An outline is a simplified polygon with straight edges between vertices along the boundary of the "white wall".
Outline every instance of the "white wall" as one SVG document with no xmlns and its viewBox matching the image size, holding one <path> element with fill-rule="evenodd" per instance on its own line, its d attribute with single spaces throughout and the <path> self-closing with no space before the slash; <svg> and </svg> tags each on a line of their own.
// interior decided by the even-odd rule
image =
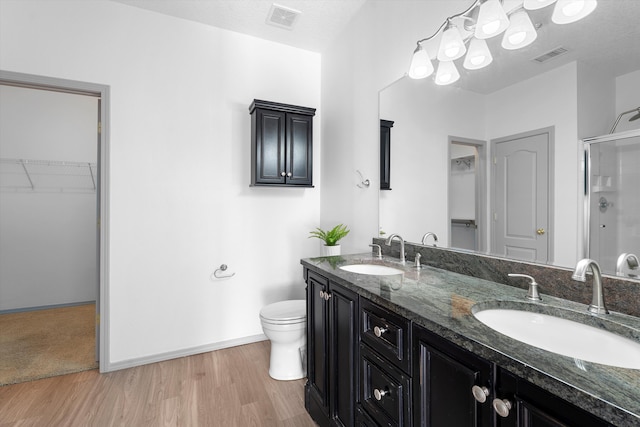
<svg viewBox="0 0 640 427">
<path fill-rule="evenodd" d="M 624 112 L 640 107 L 640 70 L 618 77 L 616 80 L 616 102 L 615 117 Z M 616 132 L 631 130 L 636 129 L 640 129 L 640 119 L 631 122 L 627 121 L 634 116 L 634 113 L 630 113 L 622 117 L 616 130 Z"/>
<path fill-rule="evenodd" d="M 451 87 L 434 86 L 430 80 L 415 80 L 405 78 L 380 93 L 380 113 L 382 118 L 395 121 L 391 132 L 391 191 L 380 191 L 380 226 L 388 234 L 397 233 L 410 242 L 419 242 L 427 231 L 435 232 L 438 236 L 439 245 L 448 246 L 450 224 L 448 211 L 449 195 L 449 136 L 483 140 L 485 131 L 484 96 Z M 469 190 L 476 191 L 474 185 Z"/>
<path fill-rule="evenodd" d="M 0 177 L 0 228 L 0 310 L 8 310 L 91 301 L 95 301 L 97 295 L 96 198 L 90 175 L 79 178 L 62 180 L 49 173 L 62 173 L 61 168 L 31 167 L 33 190 L 22 186 L 30 183 L 21 166 L 7 164 L 4 171 L 13 173 Z M 96 163 L 97 144 L 98 99 L 92 97 L 0 85 L 0 158 L 11 159 Z M 64 170 L 70 173 L 79 174 L 71 167 Z"/>
<path fill-rule="evenodd" d="M 322 53 L 322 101 L 325 114 L 323 118 L 323 143 L 322 222 L 328 224 L 342 222 L 350 225 L 352 232 L 343 245 L 347 252 L 360 252 L 370 250 L 367 246 L 378 233 L 379 141 L 378 92 L 403 76 L 407 71 L 416 40 L 425 36 L 425 29 L 438 27 L 445 18 L 469 6 L 467 1 L 384 1 L 368 0 L 342 34 Z M 356 188 L 357 178 L 356 169 L 361 170 L 372 183 L 369 189 Z M 396 208 L 406 211 L 412 210 L 412 206 L 405 204 Z M 391 233 L 395 230 L 384 230 Z"/>
<path fill-rule="evenodd" d="M 555 130 L 553 179 L 556 184 L 553 189 L 553 226 L 554 255 L 553 264 L 563 266 L 573 266 L 577 260 L 577 235 L 579 162 L 577 127 L 577 64 L 574 62 L 498 91 L 487 96 L 487 136 L 489 140 L 553 126 Z"/>
<path fill-rule="evenodd" d="M 120 367 L 159 355 L 170 355 L 262 334 L 258 314 L 262 305 L 286 298 L 303 298 L 305 289 L 298 259 L 319 254 L 319 243 L 307 238 L 308 232 L 319 224 L 321 180 L 320 157 L 323 111 L 320 104 L 320 54 L 313 53 L 107 1 L 2 1 L 0 13 L 0 69 L 109 85 L 111 98 L 109 133 L 110 158 L 109 285 L 110 353 L 102 368 Z M 254 98 L 319 108 L 314 123 L 314 189 L 249 188 L 250 117 L 247 108 Z M 210 275 L 223 262 L 236 277 L 224 280 L 210 280 Z"/>
</svg>

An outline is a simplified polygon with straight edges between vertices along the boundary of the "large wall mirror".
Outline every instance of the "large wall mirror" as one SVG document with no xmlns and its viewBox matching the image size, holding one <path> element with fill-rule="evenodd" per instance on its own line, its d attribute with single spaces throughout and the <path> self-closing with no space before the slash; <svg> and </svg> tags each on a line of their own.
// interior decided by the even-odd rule
<svg viewBox="0 0 640 427">
<path fill-rule="evenodd" d="M 413 80 L 406 76 L 380 91 L 380 119 L 392 121 L 390 149 L 390 190 L 381 190 L 379 200 L 380 237 L 397 232 L 407 241 L 419 243 L 429 231 L 438 235 L 437 243 L 430 234 L 423 243 L 572 268 L 584 255 L 583 219 L 584 155 L 581 139 L 608 134 L 619 113 L 640 107 L 640 56 L 637 43 L 640 38 L 640 0 L 601 0 L 593 13 L 582 21 L 568 25 L 551 24 L 551 7 L 530 12 L 532 22 L 540 24 L 537 41 L 518 51 L 506 51 L 500 47 L 500 38 L 487 40 L 495 62 L 481 70 L 465 71 L 460 58 L 460 81 L 448 86 L 436 86 L 432 78 Z M 627 115 L 620 120 L 616 132 L 640 128 L 640 120 L 630 122 Z M 506 166 L 500 166 L 500 159 L 509 159 Z"/>
</svg>

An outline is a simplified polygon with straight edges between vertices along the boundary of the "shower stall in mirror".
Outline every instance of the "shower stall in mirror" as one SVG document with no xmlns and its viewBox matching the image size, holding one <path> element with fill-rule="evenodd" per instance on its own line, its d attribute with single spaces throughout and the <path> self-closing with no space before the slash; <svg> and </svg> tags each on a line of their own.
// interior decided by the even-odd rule
<svg viewBox="0 0 640 427">
<path fill-rule="evenodd" d="M 623 259 L 625 254 L 634 254 L 640 257 L 640 130 L 633 130 L 583 140 L 585 168 L 584 207 L 585 214 L 584 229 L 584 244 L 586 257 L 598 260 L 603 272 L 614 275 L 637 277 L 640 272 L 633 262 L 628 262 Z"/>
</svg>

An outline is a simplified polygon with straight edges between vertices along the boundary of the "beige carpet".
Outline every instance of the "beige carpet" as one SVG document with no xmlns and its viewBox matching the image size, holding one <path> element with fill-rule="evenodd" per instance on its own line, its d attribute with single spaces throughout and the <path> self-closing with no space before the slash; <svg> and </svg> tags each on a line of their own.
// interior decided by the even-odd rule
<svg viewBox="0 0 640 427">
<path fill-rule="evenodd" d="M 95 358 L 95 304 L 16 313 L 0 314 L 0 386 L 98 368 Z"/>
</svg>

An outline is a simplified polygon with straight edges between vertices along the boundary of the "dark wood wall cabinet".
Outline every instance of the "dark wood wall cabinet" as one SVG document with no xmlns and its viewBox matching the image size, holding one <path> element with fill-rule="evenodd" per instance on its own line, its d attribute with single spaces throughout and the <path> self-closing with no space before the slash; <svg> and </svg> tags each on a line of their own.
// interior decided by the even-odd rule
<svg viewBox="0 0 640 427">
<path fill-rule="evenodd" d="M 313 149 L 313 118 L 316 110 L 312 108 L 290 105 L 255 99 L 249 107 L 251 118 L 251 186 L 271 186 L 312 187 Z"/>
<path fill-rule="evenodd" d="M 391 157 L 391 129 L 394 125 L 394 121 L 384 120 L 380 120 L 380 189 L 385 190 L 391 190 L 390 185 L 390 173 L 391 169 L 390 165 Z"/>
<path fill-rule="evenodd" d="M 423 327 L 306 267 L 303 273 L 307 284 L 307 362 L 308 380 L 305 386 L 305 405 L 312 418 L 321 426 L 335 426 L 496 427 L 598 427 L 610 424 L 517 376 Z"/>
</svg>

